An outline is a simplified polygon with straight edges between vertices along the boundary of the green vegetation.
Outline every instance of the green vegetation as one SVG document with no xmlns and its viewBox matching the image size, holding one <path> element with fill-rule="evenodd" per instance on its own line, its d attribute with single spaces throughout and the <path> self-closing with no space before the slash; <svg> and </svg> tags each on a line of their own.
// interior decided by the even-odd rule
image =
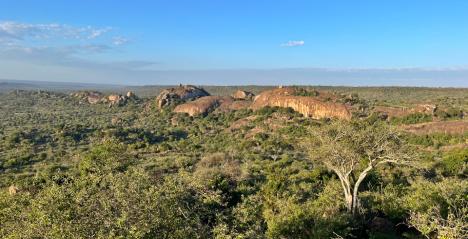
<svg viewBox="0 0 468 239">
<path fill-rule="evenodd" d="M 402 117 L 396 118 L 392 118 L 391 121 L 391 123 L 396 125 L 401 124 L 414 124 L 419 123 L 428 122 L 432 121 L 432 116 L 426 114 L 420 113 L 415 113 Z"/>
<path fill-rule="evenodd" d="M 104 104 L 83 104 L 64 93 L 41 91 L 17 91 L 0 95 L 0 238 L 415 238 L 467 238 L 468 188 L 466 179 L 468 158 L 467 133 L 453 134 L 438 133 L 416 134 L 401 132 L 402 126 L 433 120 L 425 115 L 413 115 L 388 121 L 367 113 L 367 106 L 374 104 L 380 94 L 393 92 L 394 100 L 387 96 L 376 103 L 393 105 L 404 94 L 428 94 L 435 101 L 448 95 L 458 102 L 454 108 L 467 109 L 465 96 L 457 89 L 418 89 L 414 92 L 404 88 L 348 88 L 332 88 L 350 97 L 340 100 L 366 110 L 349 122 L 333 120 L 314 120 L 303 117 L 289 108 L 267 107 L 254 112 L 248 109 L 195 117 L 172 113 L 172 107 L 161 110 L 156 108 L 154 98 L 147 98 L 118 107 L 110 107 Z M 206 89 L 215 92 L 234 92 L 237 88 L 220 87 Z M 258 92 L 263 87 L 252 87 L 249 91 Z"/>
</svg>

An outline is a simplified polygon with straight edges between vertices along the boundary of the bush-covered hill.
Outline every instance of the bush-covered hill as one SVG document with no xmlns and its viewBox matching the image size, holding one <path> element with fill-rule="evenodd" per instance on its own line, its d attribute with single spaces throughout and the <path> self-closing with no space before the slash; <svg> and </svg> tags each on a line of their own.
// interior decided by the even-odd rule
<svg viewBox="0 0 468 239">
<path fill-rule="evenodd" d="M 132 101 L 120 106 L 110 107 L 106 104 L 85 104 L 65 93 L 42 91 L 17 91 L 0 94 L 0 238 L 427 238 L 467 238 L 468 192 L 467 170 L 468 156 L 468 133 L 464 131 L 427 130 L 415 126 L 426 121 L 467 123 L 457 115 L 452 117 L 411 115 L 393 118 L 383 118 L 371 110 L 378 105 L 408 107 L 423 103 L 437 104 L 442 113 L 453 107 L 465 112 L 468 107 L 466 89 L 344 88 L 319 88 L 347 94 L 358 93 L 359 102 L 369 106 L 369 110 L 350 121 L 308 119 L 288 108 L 268 107 L 255 111 L 248 109 L 226 112 L 216 112 L 194 117 L 172 113 L 174 106 L 158 110 L 153 96 L 158 94 L 142 87 L 142 101 Z M 212 95 L 229 95 L 240 87 L 206 87 Z M 266 88 L 246 87 L 242 89 L 257 93 Z"/>
</svg>

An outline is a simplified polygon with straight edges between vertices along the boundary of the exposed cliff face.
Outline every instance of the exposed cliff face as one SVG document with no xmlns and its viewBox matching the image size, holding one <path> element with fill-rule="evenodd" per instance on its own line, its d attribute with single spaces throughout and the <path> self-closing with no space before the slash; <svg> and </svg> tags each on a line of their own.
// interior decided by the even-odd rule
<svg viewBox="0 0 468 239">
<path fill-rule="evenodd" d="M 237 100 L 252 100 L 255 95 L 252 93 L 247 91 L 239 90 L 237 91 L 231 95 L 232 97 L 233 98 Z"/>
<path fill-rule="evenodd" d="M 174 88 L 166 89 L 161 92 L 156 99 L 158 107 L 161 108 L 167 105 L 168 105 L 179 102 L 184 102 L 206 96 L 209 96 L 209 93 L 204 90 L 204 89 L 189 85 L 183 85 L 185 86 L 181 86 Z"/>
<path fill-rule="evenodd" d="M 351 114 L 344 104 L 320 101 L 318 97 L 302 96 L 297 96 L 297 88 L 287 87 L 285 88 L 280 88 L 266 91 L 256 96 L 254 101 L 251 106 L 252 110 L 257 110 L 266 106 L 289 107 L 302 114 L 307 117 L 310 117 L 315 119 L 328 118 L 335 118 L 348 120 L 351 119 Z"/>
</svg>

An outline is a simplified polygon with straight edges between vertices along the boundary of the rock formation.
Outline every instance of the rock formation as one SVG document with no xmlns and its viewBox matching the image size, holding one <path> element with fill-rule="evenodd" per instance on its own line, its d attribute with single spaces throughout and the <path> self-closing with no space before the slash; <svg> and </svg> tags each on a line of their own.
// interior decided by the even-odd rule
<svg viewBox="0 0 468 239">
<path fill-rule="evenodd" d="M 80 103 L 98 104 L 99 103 L 109 103 L 109 106 L 120 106 L 126 103 L 130 99 L 136 100 L 137 99 L 136 95 L 132 92 L 127 92 L 127 94 L 125 95 L 115 94 L 111 94 L 107 96 L 104 96 L 104 94 L 100 92 L 96 91 L 80 91 L 72 93 L 71 92 L 71 96 L 79 99 Z"/>
<path fill-rule="evenodd" d="M 239 90 L 237 91 L 231 95 L 232 97 L 233 98 L 237 100 L 252 100 L 255 95 L 252 93 L 247 91 Z"/>
<path fill-rule="evenodd" d="M 134 92 L 130 91 L 129 90 L 126 94 L 126 97 L 129 98 L 136 98 L 136 96 Z"/>
<path fill-rule="evenodd" d="M 9 195 L 14 195 L 18 193 L 19 189 L 19 188 L 13 185 L 11 185 L 8 189 Z"/>
<path fill-rule="evenodd" d="M 103 98 L 103 94 L 101 92 L 95 91 L 79 91 L 71 94 L 71 96 L 79 99 L 81 103 L 85 103 L 86 102 L 90 104 L 95 104 L 99 103 L 102 99 Z"/>
<path fill-rule="evenodd" d="M 251 106 L 252 110 L 257 110 L 266 106 L 275 107 L 289 107 L 302 114 L 307 117 L 310 117 L 315 119 L 328 118 L 335 118 L 348 120 L 351 119 L 351 114 L 345 105 L 338 103 L 321 101 L 318 97 L 302 96 L 297 96 L 298 90 L 292 87 L 284 87 L 271 90 L 265 91 L 255 97 L 255 99 Z"/>
<path fill-rule="evenodd" d="M 161 108 L 165 106 L 170 105 L 175 103 L 184 102 L 196 99 L 201 97 L 208 96 L 209 96 L 209 93 L 204 90 L 204 89 L 189 85 L 181 85 L 178 87 L 163 90 L 158 96 L 156 99 L 158 107 Z"/>
<path fill-rule="evenodd" d="M 116 94 L 112 94 L 108 96 L 107 97 L 107 101 L 108 101 L 110 106 L 119 105 L 120 105 L 126 101 L 126 96 L 124 96 Z"/>
<path fill-rule="evenodd" d="M 208 113 L 215 110 L 219 107 L 228 108 L 228 105 L 233 104 L 233 99 L 229 97 L 213 96 L 205 96 L 193 101 L 182 104 L 177 106 L 174 110 L 174 112 L 179 113 L 186 113 L 192 116 L 204 114 Z"/>
</svg>

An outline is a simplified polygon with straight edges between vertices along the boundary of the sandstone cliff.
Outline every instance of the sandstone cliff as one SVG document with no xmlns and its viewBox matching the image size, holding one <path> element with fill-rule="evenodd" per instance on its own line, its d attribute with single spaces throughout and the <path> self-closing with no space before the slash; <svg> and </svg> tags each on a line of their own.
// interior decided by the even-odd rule
<svg viewBox="0 0 468 239">
<path fill-rule="evenodd" d="M 273 106 L 282 107 L 289 107 L 302 114 L 307 117 L 310 117 L 315 119 L 328 118 L 335 118 L 348 120 L 351 119 L 351 114 L 344 104 L 338 103 L 321 101 L 318 97 L 306 96 L 300 96 L 296 95 L 298 92 L 297 88 L 289 87 L 285 87 L 266 91 L 256 96 L 254 101 L 251 106 L 252 110 L 257 110 L 266 106 L 275 107 Z"/>
</svg>

